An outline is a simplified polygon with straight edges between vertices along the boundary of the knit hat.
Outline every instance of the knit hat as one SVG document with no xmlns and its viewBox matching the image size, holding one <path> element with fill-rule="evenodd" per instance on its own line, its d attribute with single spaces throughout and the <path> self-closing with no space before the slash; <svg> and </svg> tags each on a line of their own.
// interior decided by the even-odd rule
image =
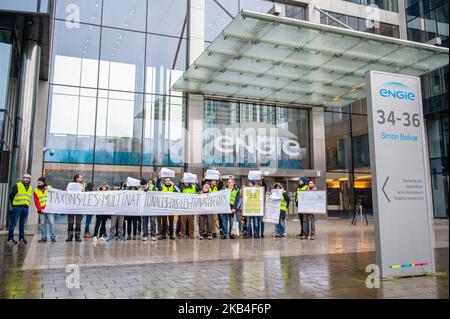
<svg viewBox="0 0 450 319">
<path fill-rule="evenodd" d="M 43 177 L 39 177 L 38 179 L 38 183 L 39 181 L 44 183 L 45 185 L 46 183 L 46 179 Z"/>
<path fill-rule="evenodd" d="M 145 179 L 141 179 L 140 181 L 140 185 L 143 186 L 148 184 L 147 180 Z"/>
</svg>

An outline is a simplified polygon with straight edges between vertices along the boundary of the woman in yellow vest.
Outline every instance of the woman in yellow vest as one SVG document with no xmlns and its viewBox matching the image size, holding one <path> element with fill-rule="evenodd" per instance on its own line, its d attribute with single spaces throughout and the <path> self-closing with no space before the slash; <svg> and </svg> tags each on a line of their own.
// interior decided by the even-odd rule
<svg viewBox="0 0 450 319">
<path fill-rule="evenodd" d="M 24 174 L 21 181 L 14 185 L 11 191 L 9 198 L 13 209 L 11 219 L 9 224 L 8 233 L 8 244 L 18 244 L 14 239 L 14 231 L 17 224 L 19 221 L 19 241 L 22 245 L 28 243 L 25 239 L 25 226 L 28 215 L 29 209 L 29 205 L 32 195 L 32 186 L 30 185 L 31 179 L 31 175 L 27 174 Z"/>
<path fill-rule="evenodd" d="M 55 215 L 50 213 L 45 213 L 44 211 L 46 206 L 47 198 L 47 189 L 52 186 L 47 185 L 44 177 L 40 177 L 37 182 L 37 186 L 34 191 L 34 202 L 38 212 L 39 220 L 39 228 L 41 235 L 41 239 L 37 242 L 43 243 L 47 243 L 47 225 L 48 223 L 50 234 L 51 242 L 56 242 L 55 223 Z"/>
</svg>

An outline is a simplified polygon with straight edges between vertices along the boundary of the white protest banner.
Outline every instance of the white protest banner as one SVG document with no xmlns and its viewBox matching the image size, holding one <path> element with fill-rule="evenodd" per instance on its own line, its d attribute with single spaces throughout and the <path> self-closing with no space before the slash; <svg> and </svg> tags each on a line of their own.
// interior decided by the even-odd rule
<svg viewBox="0 0 450 319">
<path fill-rule="evenodd" d="M 265 209 L 264 215 L 263 222 L 270 223 L 278 224 L 279 223 L 280 213 L 281 202 L 281 198 L 274 198 L 274 197 L 270 195 L 271 196 L 266 196 Z"/>
<path fill-rule="evenodd" d="M 326 191 L 303 191 L 299 192 L 298 203 L 298 212 L 300 213 L 327 214 L 326 197 Z"/>
<path fill-rule="evenodd" d="M 197 176 L 196 174 L 188 173 L 184 173 L 182 180 L 182 182 L 187 183 L 197 183 Z"/>
<path fill-rule="evenodd" d="M 167 168 L 162 168 L 160 172 L 160 177 L 163 178 L 175 178 L 175 171 L 171 170 Z"/>
<path fill-rule="evenodd" d="M 127 187 L 138 187 L 142 186 L 140 184 L 140 180 L 132 178 L 133 177 L 129 177 L 126 179 Z"/>
<path fill-rule="evenodd" d="M 262 176 L 262 171 L 249 171 L 248 175 L 248 179 L 251 181 L 261 180 Z"/>
<path fill-rule="evenodd" d="M 243 216 L 249 217 L 254 216 L 264 216 L 264 199 L 265 195 L 264 191 L 264 187 L 243 187 Z"/>
<path fill-rule="evenodd" d="M 109 215 L 136 216 L 140 215 L 151 216 L 188 215 L 219 214 L 229 214 L 231 211 L 229 203 L 231 190 L 227 189 L 222 191 L 212 193 L 200 194 L 190 194 L 159 192 L 127 191 L 83 192 L 76 193 L 63 191 L 52 188 L 47 190 L 47 204 L 45 210 L 46 213 L 68 214 Z"/>
</svg>

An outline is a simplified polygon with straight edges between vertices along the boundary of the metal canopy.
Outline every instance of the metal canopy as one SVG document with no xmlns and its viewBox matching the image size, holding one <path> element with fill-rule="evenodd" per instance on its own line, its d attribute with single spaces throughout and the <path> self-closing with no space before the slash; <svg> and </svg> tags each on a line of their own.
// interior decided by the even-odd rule
<svg viewBox="0 0 450 319">
<path fill-rule="evenodd" d="M 365 86 L 365 73 L 369 70 L 384 71 L 408 75 L 418 76 L 448 64 L 448 49 L 424 44 L 303 21 L 243 10 L 213 42 L 174 84 L 173 89 L 190 93 L 210 95 L 233 98 L 322 106 L 342 107 L 366 97 Z"/>
</svg>

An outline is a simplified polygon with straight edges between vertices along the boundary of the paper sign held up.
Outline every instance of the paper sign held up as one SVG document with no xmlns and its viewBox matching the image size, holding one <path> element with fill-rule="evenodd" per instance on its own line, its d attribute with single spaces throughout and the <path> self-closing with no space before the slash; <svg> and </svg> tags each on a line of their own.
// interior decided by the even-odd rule
<svg viewBox="0 0 450 319">
<path fill-rule="evenodd" d="M 171 170 L 167 168 L 162 168 L 160 172 L 160 177 L 163 178 L 175 178 L 175 171 Z"/>
<path fill-rule="evenodd" d="M 126 181 L 128 187 L 140 187 L 140 180 L 132 178 L 133 177 L 128 177 Z"/>
<path fill-rule="evenodd" d="M 188 173 L 184 173 L 182 181 L 186 183 L 196 183 L 198 179 L 197 180 L 197 176 L 196 174 Z"/>
</svg>

